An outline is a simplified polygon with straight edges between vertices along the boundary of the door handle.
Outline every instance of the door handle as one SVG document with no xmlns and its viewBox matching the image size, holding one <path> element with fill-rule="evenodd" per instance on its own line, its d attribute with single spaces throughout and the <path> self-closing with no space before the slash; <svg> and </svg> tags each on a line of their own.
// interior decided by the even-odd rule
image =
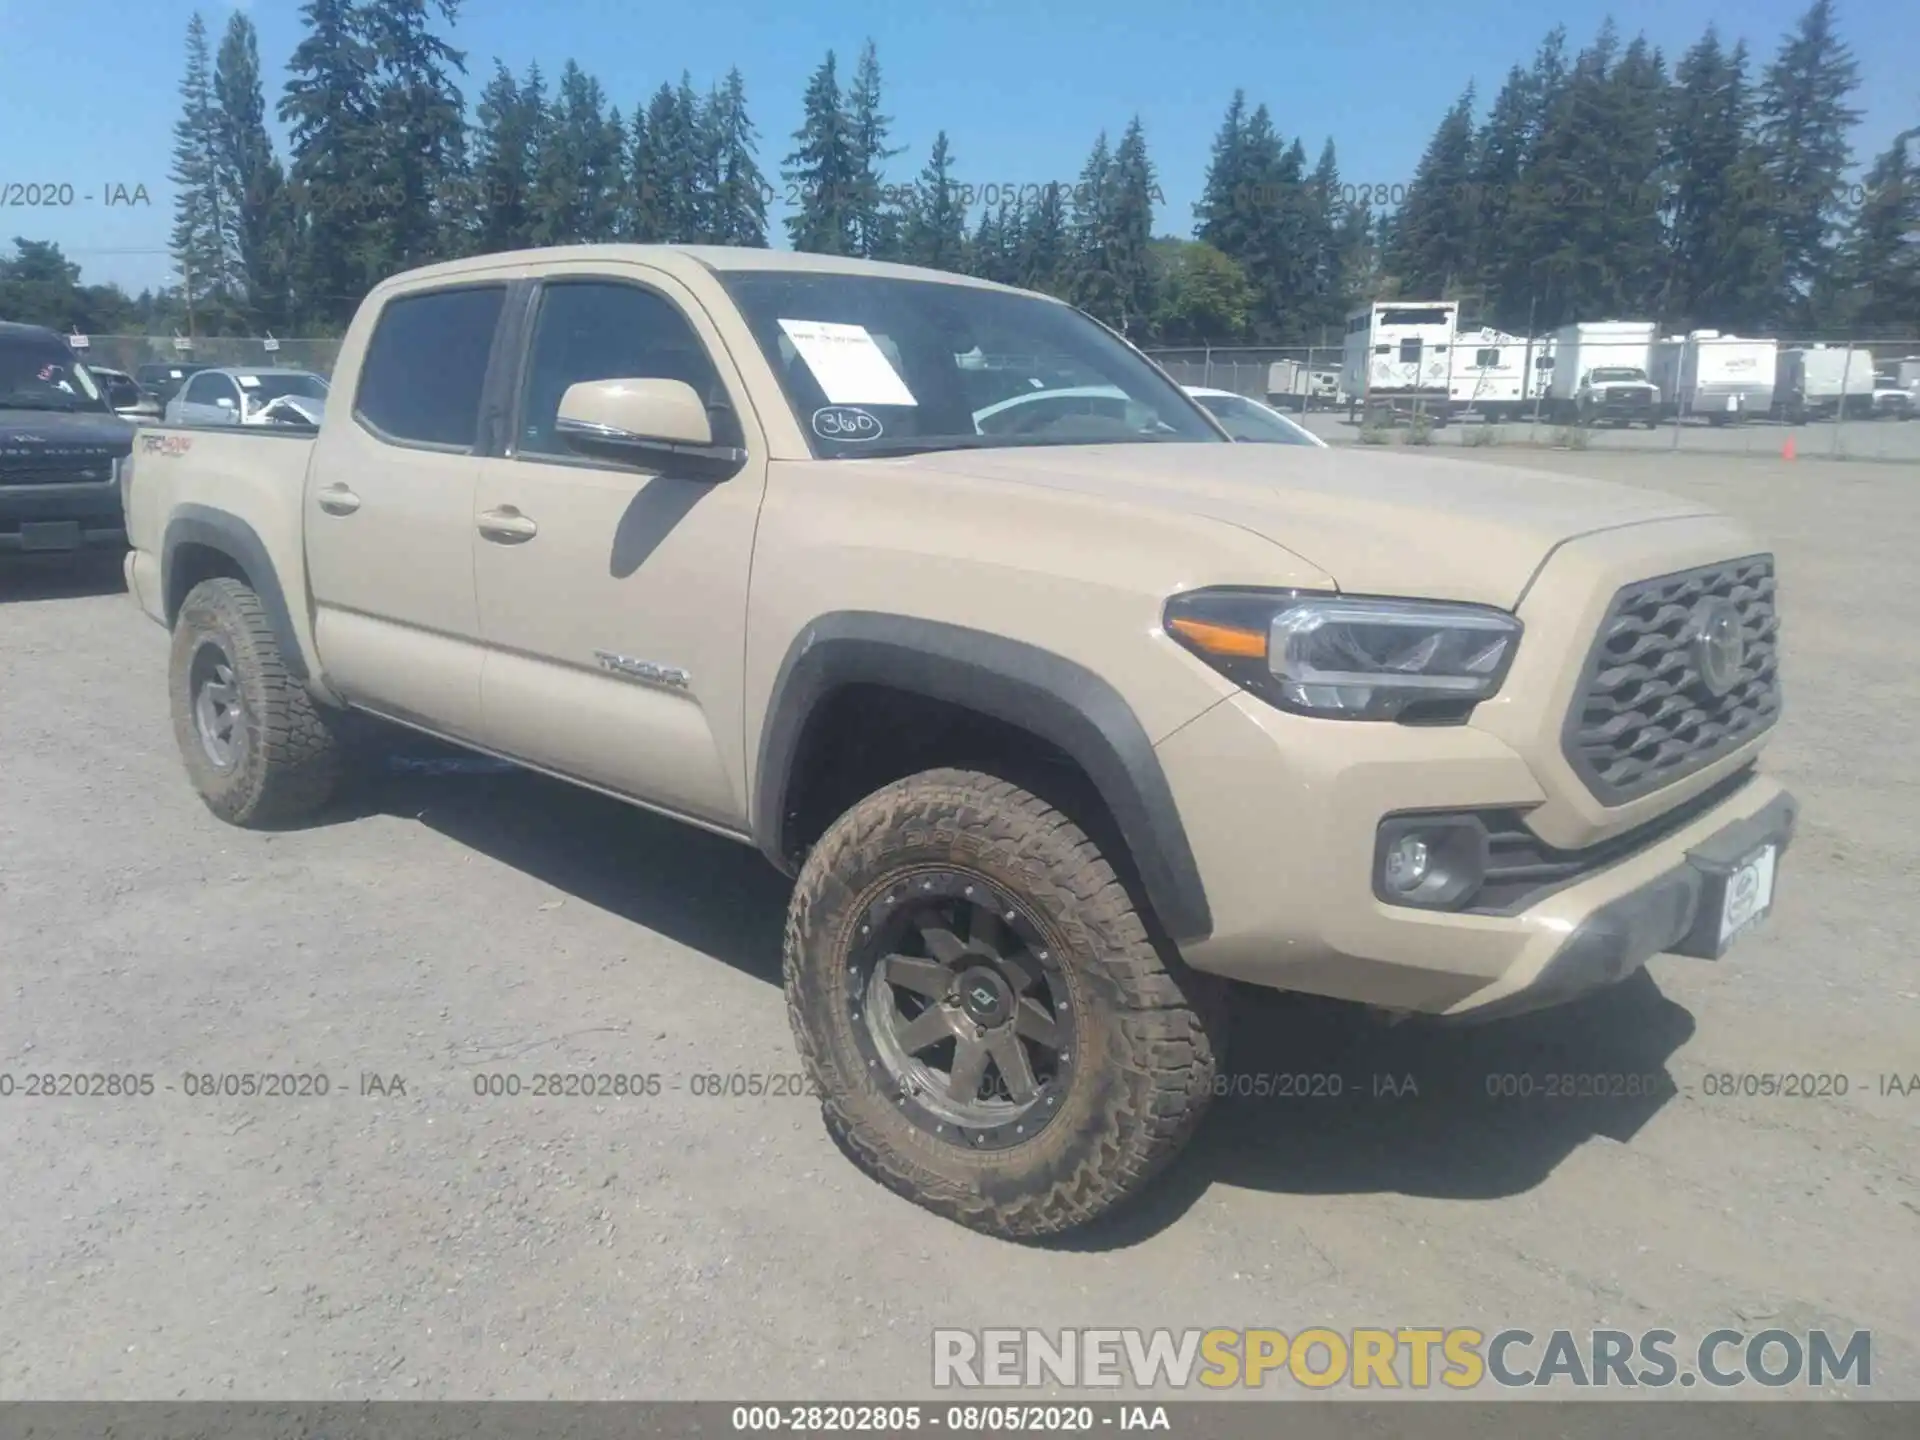
<svg viewBox="0 0 1920 1440">
<path fill-rule="evenodd" d="M 537 535 L 538 525 L 509 504 L 481 513 L 475 522 L 481 535 L 491 541 L 504 544 L 521 543 Z"/>
<path fill-rule="evenodd" d="M 359 497 L 343 484 L 337 482 L 323 488 L 317 493 L 316 502 L 321 510 L 329 514 L 339 516 L 348 515 L 358 510 L 361 503 Z"/>
</svg>

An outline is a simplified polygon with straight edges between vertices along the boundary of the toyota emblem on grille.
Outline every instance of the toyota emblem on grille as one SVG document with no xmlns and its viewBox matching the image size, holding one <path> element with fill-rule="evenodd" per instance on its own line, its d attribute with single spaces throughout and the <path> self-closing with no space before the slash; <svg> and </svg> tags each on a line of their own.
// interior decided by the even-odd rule
<svg viewBox="0 0 1920 1440">
<path fill-rule="evenodd" d="M 1724 697 L 1738 683 L 1745 658 L 1745 643 L 1739 611 L 1729 599 L 1710 597 L 1696 605 L 1689 622 L 1689 642 L 1695 669 L 1705 690 L 1715 698 Z"/>
</svg>

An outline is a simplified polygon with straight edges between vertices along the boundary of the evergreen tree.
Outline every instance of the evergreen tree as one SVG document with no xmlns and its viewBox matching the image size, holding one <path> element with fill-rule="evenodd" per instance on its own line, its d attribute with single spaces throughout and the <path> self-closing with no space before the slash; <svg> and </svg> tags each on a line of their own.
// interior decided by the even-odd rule
<svg viewBox="0 0 1920 1440">
<path fill-rule="evenodd" d="M 1615 190 L 1615 169 L 1607 150 L 1619 140 L 1619 118 L 1612 108 L 1618 92 L 1610 83 L 1619 55 L 1618 33 L 1610 20 L 1603 23 L 1593 43 L 1580 53 L 1562 84 L 1541 89 L 1549 98 L 1522 184 L 1509 210 L 1508 223 L 1515 247 L 1523 262 L 1531 298 L 1538 297 L 1537 324 L 1548 328 L 1574 320 L 1618 317 L 1606 250 L 1609 239 L 1608 207 L 1623 202 Z"/>
<path fill-rule="evenodd" d="M 609 115 L 601 86 L 572 59 L 564 67 L 546 123 L 539 128 L 540 151 L 535 174 L 533 240 L 538 245 L 593 243 L 616 238 L 625 204 L 625 135 L 617 110 Z"/>
<path fill-rule="evenodd" d="M 1781 297 L 1782 319 L 1818 324 L 1816 286 L 1835 277 L 1836 242 L 1851 155 L 1849 133 L 1860 117 L 1846 102 L 1859 83 L 1858 67 L 1849 48 L 1835 32 L 1832 0 L 1814 0 L 1766 72 L 1761 90 L 1759 131 L 1775 234 L 1779 242 L 1785 291 Z"/>
<path fill-rule="evenodd" d="M 1214 140 L 1201 198 L 1195 207 L 1196 237 L 1229 257 L 1251 253 L 1252 214 L 1249 178 L 1251 165 L 1245 91 L 1236 89 Z"/>
<path fill-rule="evenodd" d="M 1667 191 L 1668 274 L 1660 310 L 1675 329 L 1714 328 L 1750 330 L 1768 325 L 1781 292 L 1780 264 L 1760 152 L 1752 139 L 1753 111 L 1744 44 L 1727 53 L 1711 27 L 1678 63 L 1669 108 Z"/>
<path fill-rule="evenodd" d="M 191 17 L 187 33 L 185 73 L 180 88 L 182 110 L 174 128 L 175 143 L 170 178 L 176 187 L 174 220 L 170 246 L 171 255 L 196 306 L 196 322 L 216 334 L 230 318 L 244 283 L 239 271 L 237 223 L 230 205 L 232 186 L 225 166 L 222 124 L 216 99 L 206 28 L 197 10 Z"/>
<path fill-rule="evenodd" d="M 1156 202 L 1161 199 L 1154 169 L 1148 155 L 1141 122 L 1137 116 L 1131 120 L 1114 155 L 1111 207 L 1106 219 L 1104 257 L 1120 307 L 1117 326 L 1124 335 L 1144 337 L 1156 307 L 1155 268 L 1150 251 Z"/>
<path fill-rule="evenodd" d="M 1478 139 L 1475 196 L 1479 242 L 1476 267 L 1483 292 L 1491 297 L 1490 315 L 1501 328 L 1519 332 L 1532 320 L 1545 324 L 1536 313 L 1542 282 L 1539 251 L 1535 249 L 1563 197 L 1552 188 L 1566 177 L 1547 173 L 1557 167 L 1544 163 L 1550 124 L 1564 99 L 1570 79 L 1564 27 L 1554 27 L 1542 41 L 1528 70 L 1511 70 Z"/>
<path fill-rule="evenodd" d="M 1394 240 L 1386 261 L 1404 296 L 1412 298 L 1451 298 L 1458 295 L 1463 283 L 1477 279 L 1474 244 L 1477 222 L 1474 181 L 1473 89 L 1470 85 L 1445 115 L 1422 156 L 1394 222 Z"/>
<path fill-rule="evenodd" d="M 537 64 L 530 65 L 524 82 L 517 82 L 503 64 L 496 60 L 494 75 L 480 96 L 476 139 L 477 243 L 483 252 L 509 251 L 535 245 L 536 175 L 544 150 L 545 105 L 544 83 Z"/>
<path fill-rule="evenodd" d="M 831 51 L 810 79 L 803 99 L 803 125 L 794 135 L 797 147 L 786 159 L 783 177 L 798 195 L 798 210 L 785 221 L 793 249 L 850 256 L 861 253 L 858 209 L 853 200 L 864 178 L 863 153 L 842 101 L 834 55 Z"/>
<path fill-rule="evenodd" d="M 1336 150 L 1331 136 L 1327 138 L 1308 183 L 1307 214 L 1314 253 L 1312 301 L 1304 320 L 1310 338 L 1341 336 L 1350 307 L 1342 224 L 1348 206 L 1343 200 Z"/>
<path fill-rule="evenodd" d="M 1901 134 L 1865 174 L 1864 193 L 1841 254 L 1840 277 L 1845 289 L 1843 300 L 1844 318 L 1848 323 L 1900 331 L 1909 336 L 1920 330 L 1920 126 Z"/>
<path fill-rule="evenodd" d="M 862 48 L 851 89 L 847 93 L 847 122 L 852 138 L 855 166 L 851 207 L 857 254 L 872 258 L 890 258 L 898 247 L 905 218 L 886 193 L 885 163 L 904 149 L 887 145 L 892 119 L 881 113 L 880 75 L 875 44 L 869 39 Z"/>
<path fill-rule="evenodd" d="M 731 69 L 708 106 L 708 122 L 716 155 L 714 192 L 709 227 L 711 239 L 721 244 L 763 247 L 767 244 L 767 184 L 757 162 L 757 131 L 748 115 L 743 80 L 738 68 Z"/>
<path fill-rule="evenodd" d="M 279 118 L 290 127 L 290 180 L 294 198 L 296 233 L 295 289 L 302 316 L 320 325 L 343 323 L 372 283 L 361 235 L 380 198 L 371 195 L 366 178 L 373 163 L 374 57 L 358 33 L 350 0 L 306 0 L 301 11 L 306 30 L 289 63 L 290 76 L 278 108 Z"/>
<path fill-rule="evenodd" d="M 464 101 L 455 77 L 465 71 L 464 55 L 432 29 L 433 11 L 448 25 L 456 20 L 460 0 L 361 0 L 353 18 L 374 63 L 372 162 L 367 172 L 380 203 L 369 216 L 364 238 L 365 260 L 374 278 L 438 259 L 466 248 L 464 230 L 471 216 Z"/>
<path fill-rule="evenodd" d="M 967 252 L 967 272 L 1001 284 L 1018 285 L 1022 283 L 1019 260 L 1021 240 L 1026 222 L 1024 209 L 1017 196 L 1012 202 L 1003 197 L 995 208 L 984 207 Z"/>
<path fill-rule="evenodd" d="M 1014 282 L 1064 299 L 1072 296 L 1073 243 L 1066 191 L 1056 182 L 1042 186 L 1033 206 L 1026 213 L 1013 246 Z"/>
<path fill-rule="evenodd" d="M 636 212 L 643 220 L 636 238 L 654 242 L 694 243 L 707 239 L 712 196 L 702 187 L 710 184 L 712 147 L 706 123 L 688 77 L 684 76 L 678 86 L 664 84 L 654 93 L 643 118 L 635 117 L 635 159 L 631 183 L 635 197 Z"/>
<path fill-rule="evenodd" d="M 254 326 L 286 326 L 289 316 L 291 217 L 284 173 L 265 126 L 265 102 L 261 82 L 257 35 L 250 18 L 237 11 L 229 19 L 216 62 L 214 82 L 220 140 L 220 169 L 228 213 L 232 216 L 240 289 L 249 319 Z"/>
<path fill-rule="evenodd" d="M 1107 263 L 1105 248 L 1113 206 L 1112 194 L 1116 181 L 1113 153 L 1106 134 L 1102 130 L 1081 173 L 1072 199 L 1069 254 L 1062 279 L 1074 304 L 1110 325 L 1118 325 L 1123 305 L 1114 276 Z"/>
<path fill-rule="evenodd" d="M 901 248 L 904 262 L 940 270 L 961 271 L 966 261 L 966 210 L 953 179 L 948 137 L 943 129 L 935 137 L 928 163 L 922 171 L 903 226 Z"/>
</svg>

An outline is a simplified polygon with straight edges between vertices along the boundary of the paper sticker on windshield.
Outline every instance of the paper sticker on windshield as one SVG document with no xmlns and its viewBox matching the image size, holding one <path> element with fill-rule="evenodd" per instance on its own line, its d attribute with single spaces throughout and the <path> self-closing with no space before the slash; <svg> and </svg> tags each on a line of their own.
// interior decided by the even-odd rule
<svg viewBox="0 0 1920 1440">
<path fill-rule="evenodd" d="M 878 343 L 862 325 L 781 318 L 778 323 L 817 380 L 827 400 L 834 406 L 886 405 L 917 406 L 915 398 Z"/>
<path fill-rule="evenodd" d="M 867 411 L 851 406 L 827 406 L 814 412 L 811 423 L 815 434 L 824 439 L 839 441 L 866 441 L 878 438 L 883 434 L 882 423 Z"/>
<path fill-rule="evenodd" d="M 236 377 L 240 386 L 249 389 L 258 388 L 261 382 L 258 377 L 245 375 Z"/>
</svg>

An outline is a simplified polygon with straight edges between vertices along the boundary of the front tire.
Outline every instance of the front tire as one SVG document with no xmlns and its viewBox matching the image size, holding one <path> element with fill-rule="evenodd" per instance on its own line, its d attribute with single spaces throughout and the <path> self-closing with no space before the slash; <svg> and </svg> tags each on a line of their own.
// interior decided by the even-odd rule
<svg viewBox="0 0 1920 1440">
<path fill-rule="evenodd" d="M 341 778 L 341 744 L 334 719 L 287 670 L 285 659 L 257 594 L 241 580 L 218 577 L 195 586 L 182 605 L 174 627 L 170 666 L 171 709 L 175 733 L 190 780 L 207 807 L 224 821 L 244 827 L 265 828 L 296 821 L 322 808 L 333 795 Z"/>
<path fill-rule="evenodd" d="M 1139 1192 L 1193 1135 L 1209 1103 L 1226 1027 L 1220 987 L 1156 946 L 1125 888 L 1092 840 L 1067 816 L 1013 783 L 983 773 L 950 769 L 926 772 L 885 786 L 840 817 L 813 848 L 799 876 L 787 923 L 783 974 L 792 1028 L 831 1133 L 864 1170 L 903 1197 L 973 1229 L 1009 1238 L 1038 1238 L 1085 1225 Z"/>
</svg>

